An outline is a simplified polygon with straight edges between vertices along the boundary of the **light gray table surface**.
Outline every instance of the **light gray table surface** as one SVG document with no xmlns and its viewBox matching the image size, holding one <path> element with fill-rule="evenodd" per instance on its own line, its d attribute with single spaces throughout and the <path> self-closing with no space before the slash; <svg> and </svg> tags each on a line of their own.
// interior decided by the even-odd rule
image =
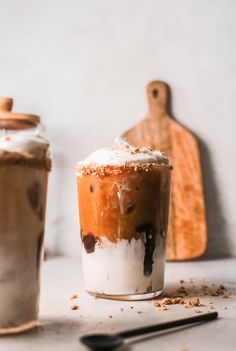
<svg viewBox="0 0 236 351">
<path fill-rule="evenodd" d="M 236 350 L 236 259 L 231 259 L 178 263 L 167 263 L 165 293 L 169 293 L 184 285 L 191 294 L 185 298 L 199 297 L 202 307 L 186 308 L 182 305 L 170 305 L 166 311 L 154 306 L 153 301 L 124 302 L 99 299 L 90 296 L 83 290 L 80 259 L 60 257 L 51 259 L 43 263 L 40 311 L 40 320 L 42 325 L 38 330 L 15 336 L 1 337 L 0 342 L 0 351 L 11 351 L 66 350 L 70 351 L 79 350 L 87 350 L 79 343 L 79 337 L 87 333 L 96 332 L 116 332 L 128 328 L 147 325 L 217 310 L 220 317 L 217 321 L 210 322 L 196 326 L 183 329 L 134 342 L 125 347 L 126 350 L 142 351 L 140 350 L 185 351 Z M 223 284 L 228 290 L 230 297 L 226 299 L 222 296 L 212 296 L 219 284 Z M 74 300 L 70 299 L 73 293 L 78 293 L 78 299 Z M 79 310 L 71 310 L 72 304 L 78 304 Z M 206 292 L 202 285 L 208 285 Z M 180 280 L 185 280 L 181 285 Z"/>
</svg>

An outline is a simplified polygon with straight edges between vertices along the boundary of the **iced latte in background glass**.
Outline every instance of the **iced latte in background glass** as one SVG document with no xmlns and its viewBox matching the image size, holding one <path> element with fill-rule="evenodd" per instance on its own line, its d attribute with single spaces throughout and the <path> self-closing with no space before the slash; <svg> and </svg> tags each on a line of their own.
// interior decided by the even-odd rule
<svg viewBox="0 0 236 351">
<path fill-rule="evenodd" d="M 49 144 L 38 132 L 38 127 L 40 120 L 37 116 L 22 114 L 11 113 L 12 99 L 0 99 L 0 335 L 25 331 L 38 325 L 39 281 L 44 232 L 47 186 L 48 173 L 51 166 L 51 160 L 48 152 Z"/>
<path fill-rule="evenodd" d="M 82 246 L 83 270 L 86 290 L 91 294 L 100 297 L 128 300 L 148 299 L 159 295 L 163 290 L 166 239 L 168 220 L 171 168 L 169 159 L 160 152 L 145 148 L 134 148 L 122 139 L 118 139 L 112 148 L 97 150 L 76 166 Z"/>
</svg>

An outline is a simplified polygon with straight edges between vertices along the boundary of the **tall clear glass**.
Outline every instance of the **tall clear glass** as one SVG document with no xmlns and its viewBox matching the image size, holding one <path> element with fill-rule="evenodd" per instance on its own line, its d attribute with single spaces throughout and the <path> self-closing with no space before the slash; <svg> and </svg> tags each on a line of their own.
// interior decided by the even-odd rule
<svg viewBox="0 0 236 351">
<path fill-rule="evenodd" d="M 94 169 L 89 166 L 85 166 L 81 169 L 77 168 L 78 194 L 81 232 L 83 268 L 85 287 L 89 293 L 98 297 L 127 300 L 136 300 L 152 298 L 161 294 L 163 288 L 166 240 L 168 221 L 171 169 L 170 165 L 146 164 L 124 166 L 122 165 L 114 167 L 108 166 L 97 167 Z"/>
</svg>

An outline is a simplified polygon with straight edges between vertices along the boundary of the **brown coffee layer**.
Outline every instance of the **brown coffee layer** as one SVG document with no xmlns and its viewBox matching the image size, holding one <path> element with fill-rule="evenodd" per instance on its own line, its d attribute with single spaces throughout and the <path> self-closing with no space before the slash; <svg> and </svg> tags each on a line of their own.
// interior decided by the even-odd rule
<svg viewBox="0 0 236 351">
<path fill-rule="evenodd" d="M 46 157 L 42 158 L 32 157 L 28 157 L 18 153 L 8 152 L 4 152 L 4 154 L 1 154 L 0 161 L 0 166 L 5 165 L 22 165 L 32 167 L 40 168 L 44 168 L 48 171 L 52 170 L 51 169 L 51 159 L 50 159 Z"/>
<path fill-rule="evenodd" d="M 147 242 L 145 235 L 160 235 L 165 237 L 167 231 L 168 217 L 170 182 L 170 167 L 153 165 L 151 168 L 123 168 L 119 167 L 119 172 L 115 173 L 99 173 L 97 168 L 96 174 L 93 173 L 79 174 L 78 179 L 78 186 L 81 230 L 83 243 L 86 241 L 84 237 L 93 235 L 97 240 L 104 236 L 112 242 L 116 242 L 122 239 L 131 240 L 133 237 L 137 239 L 142 238 Z"/>
</svg>

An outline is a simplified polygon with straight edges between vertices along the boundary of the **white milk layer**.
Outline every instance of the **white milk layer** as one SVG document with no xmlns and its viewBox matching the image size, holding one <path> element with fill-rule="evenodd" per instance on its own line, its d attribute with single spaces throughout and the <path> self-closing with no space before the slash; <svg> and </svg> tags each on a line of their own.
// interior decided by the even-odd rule
<svg viewBox="0 0 236 351">
<path fill-rule="evenodd" d="M 112 148 L 105 148 L 99 149 L 95 151 L 89 156 L 84 160 L 79 162 L 77 166 L 88 166 L 92 165 L 103 166 L 108 165 L 115 166 L 132 163 L 132 164 L 136 163 L 141 164 L 146 163 L 169 164 L 169 159 L 162 152 L 143 147 L 142 148 L 138 148 L 131 146 L 128 142 L 121 138 L 117 138 L 113 144 Z"/>
<path fill-rule="evenodd" d="M 103 244 L 101 247 L 97 242 L 95 246 L 95 251 L 87 254 L 83 246 L 82 253 L 84 278 L 86 290 L 93 293 L 116 295 L 126 295 L 141 294 L 159 291 L 163 289 L 164 276 L 165 254 L 165 242 L 159 235 L 157 238 L 156 248 L 153 255 L 153 269 L 150 276 L 144 276 L 144 258 L 145 250 L 143 241 L 141 239 L 137 240 L 133 238 L 130 242 L 124 239 L 121 240 L 116 243 L 112 243 L 103 237 L 102 240 Z"/>
</svg>

